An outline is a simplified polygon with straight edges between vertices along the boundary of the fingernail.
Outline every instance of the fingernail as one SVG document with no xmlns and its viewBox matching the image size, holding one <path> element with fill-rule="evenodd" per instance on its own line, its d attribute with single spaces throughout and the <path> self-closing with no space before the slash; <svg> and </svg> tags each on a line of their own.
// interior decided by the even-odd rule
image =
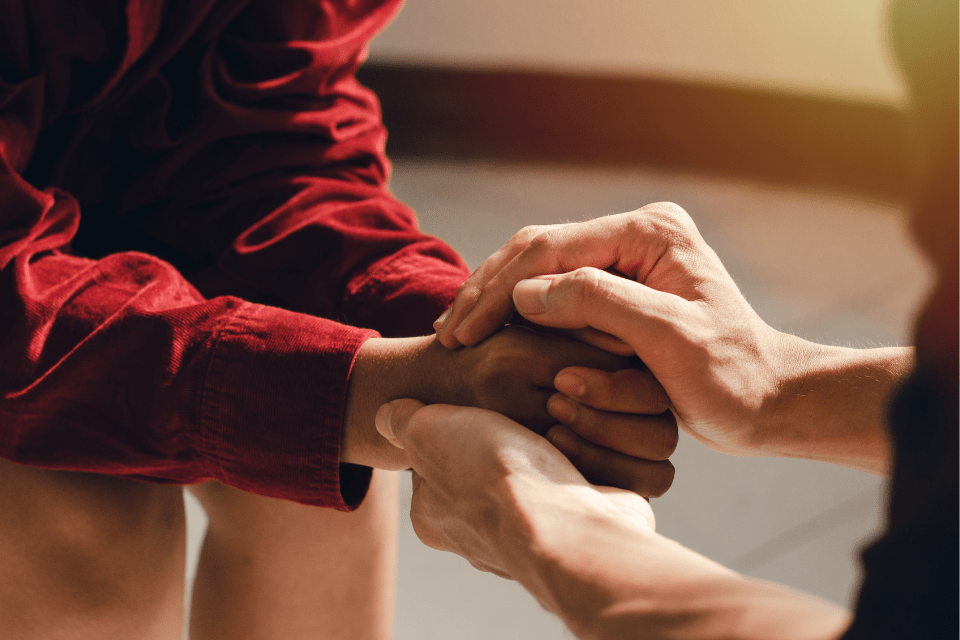
<svg viewBox="0 0 960 640">
<path fill-rule="evenodd" d="M 403 450 L 403 448 L 399 441 L 394 437 L 391 422 L 392 414 L 394 409 L 393 402 L 381 405 L 376 415 L 375 422 L 376 427 L 379 433 L 394 446 Z"/>
<path fill-rule="evenodd" d="M 550 284 L 550 280 L 538 279 L 529 279 L 518 282 L 513 291 L 513 295 L 514 303 L 518 311 L 526 315 L 537 315 L 546 312 L 548 307 L 547 302 L 547 297 Z"/>
<path fill-rule="evenodd" d="M 580 376 L 572 372 L 561 372 L 555 379 L 555 388 L 559 391 L 571 397 L 580 397 L 586 392 L 586 384 L 584 379 Z"/>
<path fill-rule="evenodd" d="M 578 410 L 574 402 L 565 396 L 560 394 L 556 394 L 548 400 L 547 407 L 549 414 L 562 423 L 568 425 L 572 424 L 576 418 Z"/>
<path fill-rule="evenodd" d="M 433 324 L 434 332 L 439 332 L 447 318 L 449 317 L 452 309 L 452 307 L 450 307 L 443 312 Z"/>
<path fill-rule="evenodd" d="M 580 452 L 579 444 L 575 436 L 569 430 L 561 428 L 557 428 L 551 431 L 549 440 L 556 448 L 568 458 L 572 459 L 577 457 Z"/>
</svg>

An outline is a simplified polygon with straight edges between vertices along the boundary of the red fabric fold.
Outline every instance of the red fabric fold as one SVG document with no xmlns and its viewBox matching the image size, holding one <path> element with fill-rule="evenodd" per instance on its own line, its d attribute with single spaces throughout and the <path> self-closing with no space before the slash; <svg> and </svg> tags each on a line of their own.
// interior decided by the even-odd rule
<svg viewBox="0 0 960 640">
<path fill-rule="evenodd" d="M 390 20 L 400 1 L 257 0 L 247 1 L 185 0 L 71 3 L 57 0 L 0 0 L 0 455 L 16 462 L 183 484 L 213 478 L 255 493 L 343 509 L 355 507 L 370 474 L 350 472 L 350 486 L 342 486 L 338 452 L 350 368 L 362 342 L 376 332 L 394 336 L 425 334 L 468 273 L 460 258 L 445 244 L 418 231 L 413 213 L 390 195 L 379 104 L 353 77 L 371 37 Z"/>
</svg>

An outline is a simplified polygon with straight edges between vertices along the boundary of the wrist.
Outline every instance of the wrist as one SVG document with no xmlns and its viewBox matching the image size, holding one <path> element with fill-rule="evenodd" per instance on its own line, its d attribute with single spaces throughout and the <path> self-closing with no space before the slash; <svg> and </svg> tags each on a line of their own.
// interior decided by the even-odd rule
<svg viewBox="0 0 960 640">
<path fill-rule="evenodd" d="M 545 609 L 559 616 L 578 637 L 591 637 L 610 607 L 636 596 L 635 579 L 644 575 L 646 569 L 642 567 L 644 551 L 656 535 L 639 517 L 634 519 L 611 507 L 593 490 L 552 491 L 548 488 L 535 488 L 537 498 L 504 510 L 517 520 L 506 527 L 498 526 L 499 532 L 509 531 L 501 548 L 511 576 L 531 593 Z M 523 495 L 523 491 L 514 489 L 508 495 Z M 526 514 L 523 509 L 524 503 L 532 506 Z"/>
<path fill-rule="evenodd" d="M 769 341 L 769 360 L 771 368 L 771 382 L 768 386 L 751 423 L 749 447 L 753 456 L 781 456 L 785 450 L 791 449 L 797 438 L 787 425 L 795 421 L 799 389 L 809 377 L 813 362 L 821 357 L 816 347 L 827 348 L 781 332 L 775 332 Z"/>
<path fill-rule="evenodd" d="M 889 463 L 890 447 L 885 427 L 887 402 L 898 383 L 908 375 L 913 361 L 913 348 L 859 349 L 816 344 L 785 334 L 780 334 L 777 351 L 777 382 L 763 403 L 752 429 L 751 447 L 756 455 L 812 459 L 846 465 L 883 476 Z"/>
<path fill-rule="evenodd" d="M 745 640 L 794 639 L 831 639 L 839 637 L 851 620 L 848 612 L 826 602 L 773 584 L 746 578 L 646 528 L 630 526 L 620 518 L 602 516 L 581 521 L 583 536 L 572 545 L 548 542 L 545 547 L 534 546 L 535 572 L 527 573 L 520 581 L 536 595 L 541 604 L 561 617 L 579 639 L 602 640 L 626 637 L 708 639 L 723 637 Z"/>
<path fill-rule="evenodd" d="M 345 414 L 340 445 L 340 462 L 387 469 L 402 469 L 408 467 L 405 454 L 382 437 L 376 429 L 375 416 L 380 406 L 395 399 L 407 397 L 419 397 L 419 390 L 430 385 L 431 368 L 425 363 L 425 354 L 433 337 L 411 338 L 370 338 L 360 347 L 350 374 Z"/>
<path fill-rule="evenodd" d="M 533 544 L 528 574 L 519 580 L 549 610 L 558 615 L 577 637 L 586 640 L 629 637 L 659 638 L 664 637 L 705 638 L 714 636 L 701 633 L 705 628 L 722 629 L 740 608 L 730 606 L 729 594 L 744 578 L 652 531 L 611 514 L 589 513 L 569 520 L 576 524 L 559 536 L 557 532 L 540 538 L 540 544 Z"/>
</svg>

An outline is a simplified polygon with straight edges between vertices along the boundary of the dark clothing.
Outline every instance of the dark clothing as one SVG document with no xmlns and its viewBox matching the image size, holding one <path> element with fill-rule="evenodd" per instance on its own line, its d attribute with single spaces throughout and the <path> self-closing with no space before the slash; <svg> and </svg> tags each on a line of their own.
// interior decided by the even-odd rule
<svg viewBox="0 0 960 640">
<path fill-rule="evenodd" d="M 925 640 L 958 638 L 960 534 L 958 451 L 958 406 L 960 345 L 958 341 L 958 311 L 960 292 L 958 189 L 958 54 L 958 4 L 956 0 L 931 0 L 923 2 L 899 1 L 892 7 L 893 41 L 910 87 L 916 165 L 920 168 L 912 224 L 915 237 L 938 271 L 935 288 L 916 324 L 917 368 L 896 397 L 890 415 L 894 460 L 888 518 L 885 533 L 863 554 L 864 578 L 853 622 L 845 640 Z"/>
</svg>

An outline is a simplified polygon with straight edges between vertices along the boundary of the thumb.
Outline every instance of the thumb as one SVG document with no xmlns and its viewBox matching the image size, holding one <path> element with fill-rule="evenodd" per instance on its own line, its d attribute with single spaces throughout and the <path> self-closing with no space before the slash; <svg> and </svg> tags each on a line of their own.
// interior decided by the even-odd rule
<svg viewBox="0 0 960 640">
<path fill-rule="evenodd" d="M 517 310 L 530 321 L 546 326 L 573 329 L 592 328 L 610 334 L 627 343 L 642 357 L 636 349 L 648 340 L 661 337 L 675 324 L 680 305 L 686 301 L 674 295 L 656 290 L 636 282 L 589 266 L 563 274 L 538 277 L 520 281 L 513 290 L 513 299 Z"/>
<path fill-rule="evenodd" d="M 377 412 L 375 420 L 376 427 L 379 433 L 392 444 L 397 447 L 403 449 L 403 443 L 409 421 L 415 413 L 425 406 L 423 402 L 413 399 L 398 399 L 382 405 Z"/>
</svg>

